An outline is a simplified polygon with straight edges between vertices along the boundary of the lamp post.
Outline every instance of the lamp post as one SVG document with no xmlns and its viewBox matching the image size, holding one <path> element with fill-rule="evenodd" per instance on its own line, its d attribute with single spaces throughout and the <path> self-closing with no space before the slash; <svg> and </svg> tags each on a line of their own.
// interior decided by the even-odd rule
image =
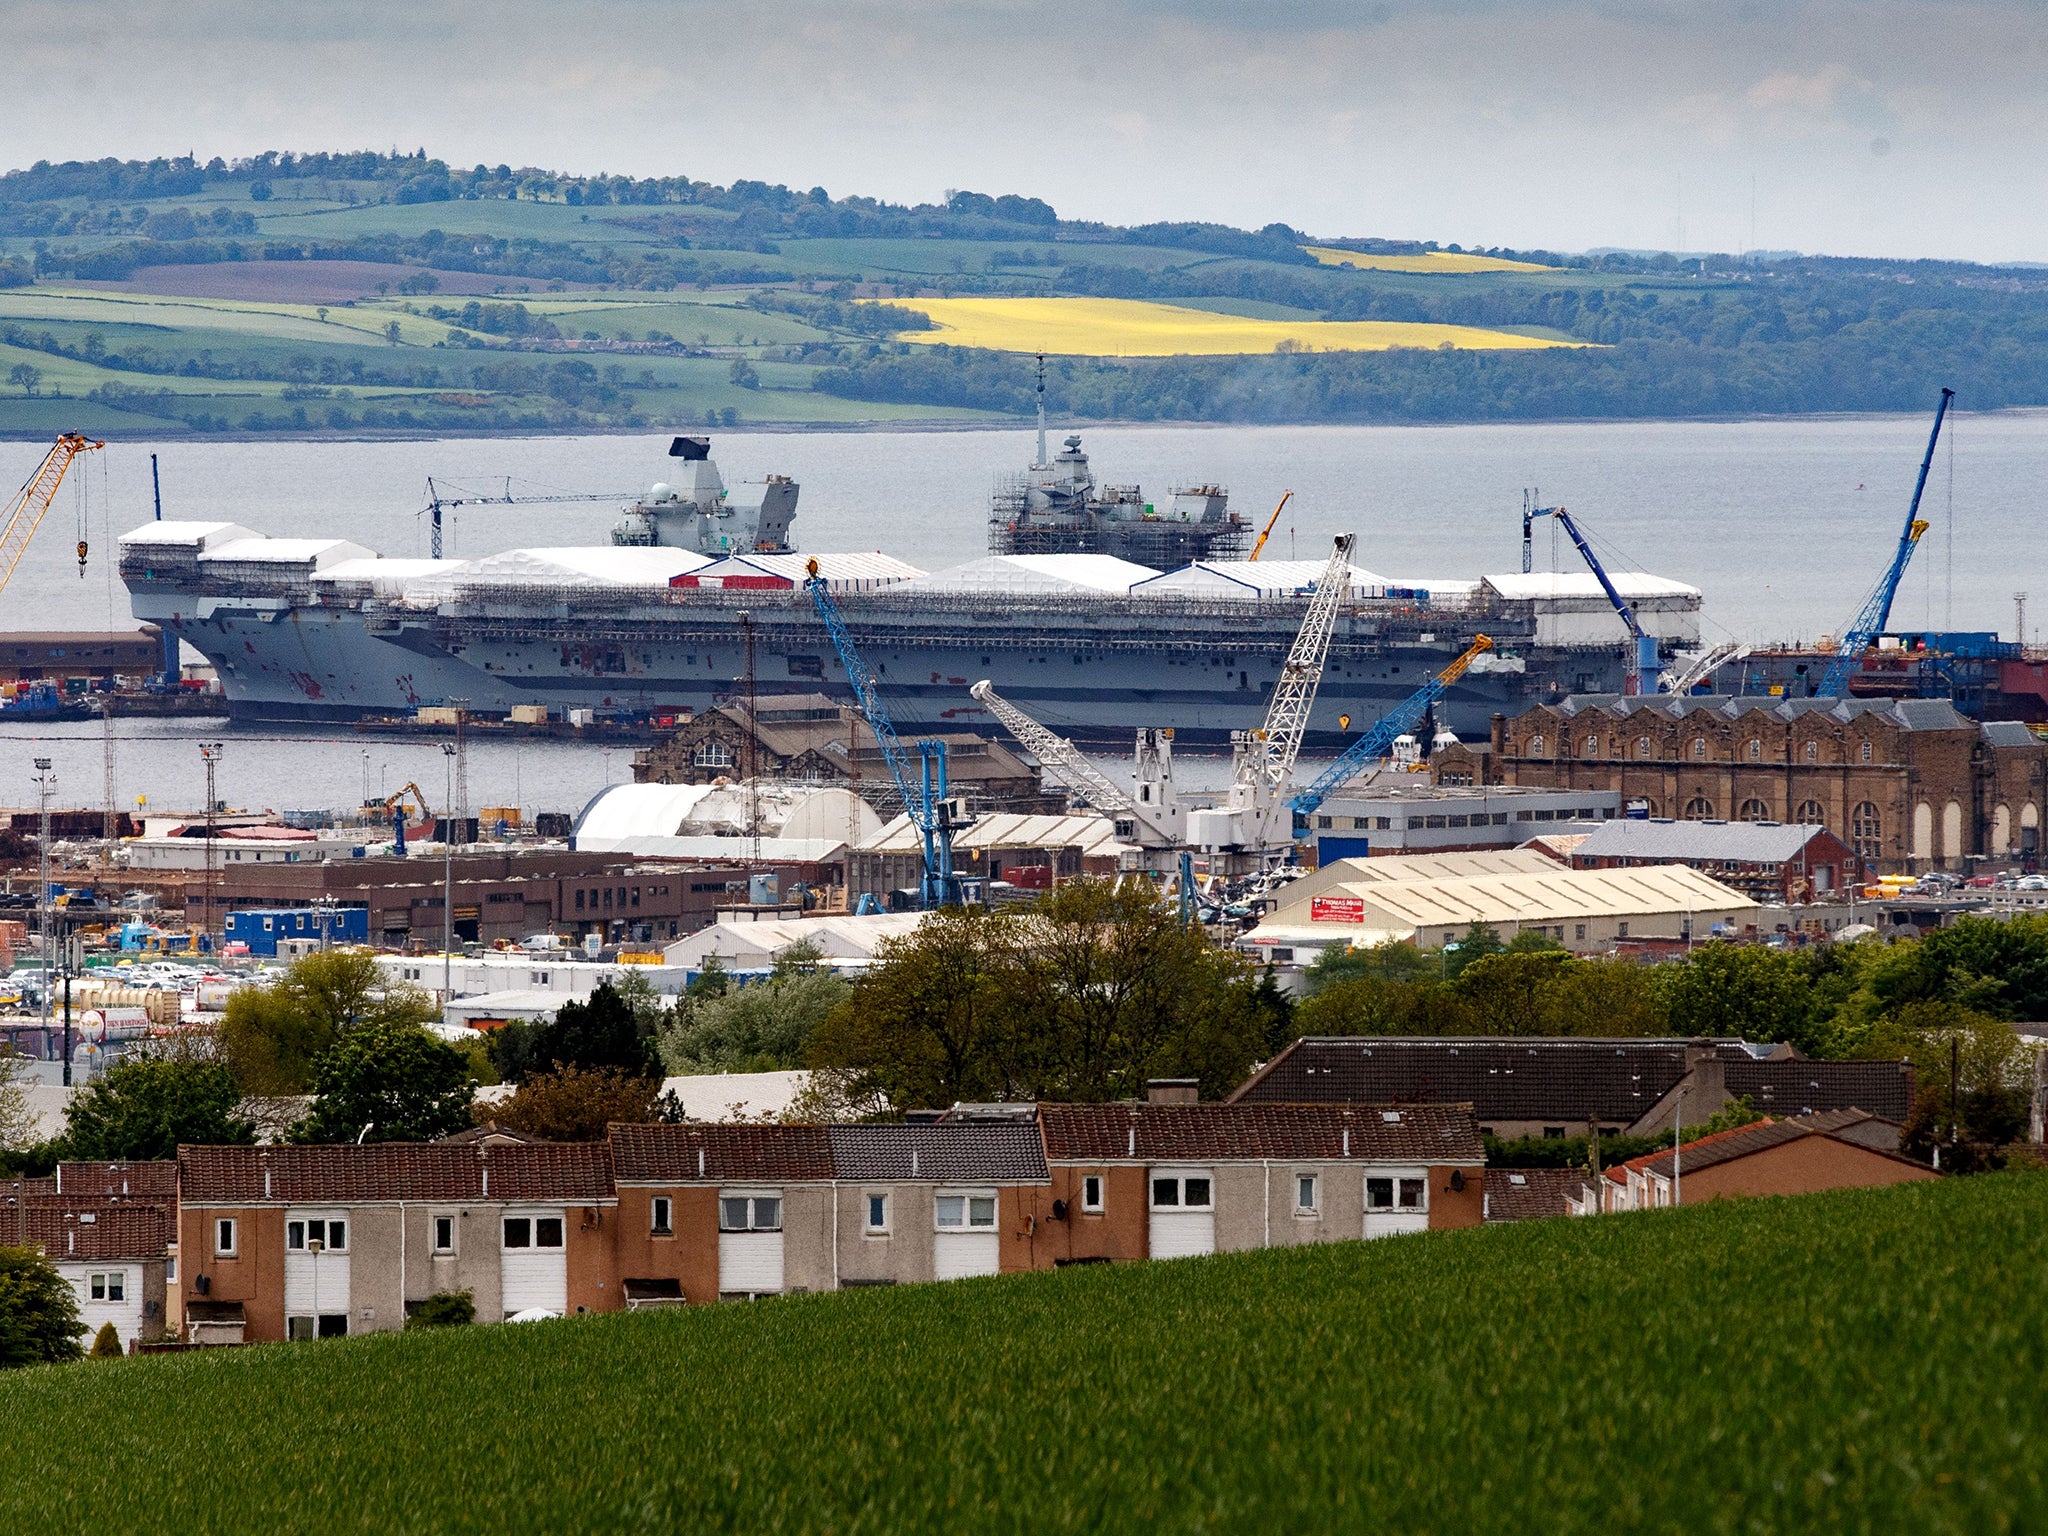
<svg viewBox="0 0 2048 1536">
<path fill-rule="evenodd" d="M 202 908 L 203 928 L 202 936 L 211 950 L 212 912 L 217 864 L 215 819 L 217 807 L 216 772 L 224 744 L 218 741 L 200 743 L 206 778 L 206 802 L 205 809 L 206 829 L 203 904 Z"/>
<path fill-rule="evenodd" d="M 49 869 L 50 823 L 49 798 L 54 782 L 51 758 L 39 757 L 33 760 L 37 772 L 35 780 L 39 793 L 39 877 L 37 901 L 39 947 L 42 955 L 42 1026 L 47 1037 L 51 1012 L 51 980 L 54 968 L 54 956 L 50 938 Z"/>
<path fill-rule="evenodd" d="M 443 991 L 444 1011 L 452 995 L 453 881 L 453 809 L 444 818 L 443 832 L 444 852 L 444 980 Z M 444 805 L 452 807 L 454 746 L 443 743 L 444 763 Z"/>
</svg>

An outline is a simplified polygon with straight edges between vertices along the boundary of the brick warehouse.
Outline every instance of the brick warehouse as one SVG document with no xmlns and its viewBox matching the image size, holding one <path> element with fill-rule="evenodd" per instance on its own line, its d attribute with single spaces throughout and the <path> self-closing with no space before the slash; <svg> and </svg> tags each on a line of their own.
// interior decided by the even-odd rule
<svg viewBox="0 0 2048 1536">
<path fill-rule="evenodd" d="M 1531 708 L 1511 719 L 1496 714 L 1489 743 L 1449 745 L 1432 760 L 1440 782 L 1617 790 L 1625 803 L 1645 801 L 1649 816 L 1693 820 L 1779 821 L 1823 825 L 1875 869 L 1895 873 L 1962 867 L 1972 858 L 2033 864 L 2039 857 L 2042 819 L 2048 803 L 2048 747 L 2017 722 L 1972 722 L 1944 700 L 1789 699 L 1594 695 Z"/>
</svg>

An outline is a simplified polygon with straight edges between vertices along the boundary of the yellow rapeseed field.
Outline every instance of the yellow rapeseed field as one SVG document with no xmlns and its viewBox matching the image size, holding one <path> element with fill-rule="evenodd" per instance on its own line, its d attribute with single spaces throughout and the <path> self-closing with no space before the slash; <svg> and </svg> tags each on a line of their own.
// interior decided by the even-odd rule
<svg viewBox="0 0 2048 1536">
<path fill-rule="evenodd" d="M 1010 352 L 1126 357 L 1256 354 L 1284 351 L 1375 351 L 1395 348 L 1524 350 L 1579 345 L 1475 327 L 1439 324 L 1371 321 L 1344 322 L 1253 319 L 1144 301 L 1102 298 L 898 298 L 889 302 L 927 314 L 936 329 L 899 333 L 903 342 L 960 346 Z"/>
<path fill-rule="evenodd" d="M 1409 255 L 1378 254 L 1323 247 L 1306 247 L 1309 254 L 1324 265 L 1413 273 L 1465 274 L 1487 272 L 1537 272 L 1556 270 L 1544 265 L 1472 254 L 1436 251 Z"/>
</svg>

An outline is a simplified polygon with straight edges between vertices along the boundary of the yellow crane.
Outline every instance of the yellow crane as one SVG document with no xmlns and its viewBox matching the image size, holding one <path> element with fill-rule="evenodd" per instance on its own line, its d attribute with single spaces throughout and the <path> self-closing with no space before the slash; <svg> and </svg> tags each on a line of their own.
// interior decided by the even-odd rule
<svg viewBox="0 0 2048 1536">
<path fill-rule="evenodd" d="M 60 435 L 40 465 L 0 515 L 0 593 L 5 590 L 73 460 L 81 454 L 106 446 L 74 432 Z M 83 539 L 77 546 L 82 573 L 88 548 Z"/>
<path fill-rule="evenodd" d="M 1249 561 L 1257 561 L 1271 534 L 1283 509 L 1292 495 L 1292 490 L 1284 491 L 1280 501 L 1257 541 L 1249 557 Z"/>
</svg>

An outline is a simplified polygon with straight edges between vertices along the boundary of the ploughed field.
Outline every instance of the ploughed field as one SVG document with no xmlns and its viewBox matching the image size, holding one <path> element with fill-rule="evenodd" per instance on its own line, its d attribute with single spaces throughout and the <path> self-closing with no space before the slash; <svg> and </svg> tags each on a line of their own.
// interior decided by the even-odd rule
<svg viewBox="0 0 2048 1536">
<path fill-rule="evenodd" d="M 1929 1185 L 1230 1256 L 658 1313 L 78 1364 L 0 1379 L 0 1421 L 15 1427 L 0 1476 L 0 1529 L 15 1531 L 526 1531 L 1106 1529 L 1676 1532 L 2035 1529 L 2043 1519 L 2048 1177 L 2003 1175 Z"/>
</svg>

